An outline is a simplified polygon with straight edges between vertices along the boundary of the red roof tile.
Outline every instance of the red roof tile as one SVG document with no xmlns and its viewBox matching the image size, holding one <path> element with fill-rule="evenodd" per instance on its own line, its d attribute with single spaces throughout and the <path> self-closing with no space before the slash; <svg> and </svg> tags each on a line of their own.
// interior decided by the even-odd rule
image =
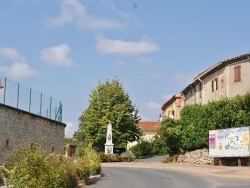
<svg viewBox="0 0 250 188">
<path fill-rule="evenodd" d="M 151 122 L 153 121 L 149 122 L 150 121 L 146 122 L 146 121 L 144 122 L 139 122 L 139 126 L 142 131 L 154 131 L 158 130 L 159 127 L 160 129 L 160 123 L 159 121 Z"/>
</svg>

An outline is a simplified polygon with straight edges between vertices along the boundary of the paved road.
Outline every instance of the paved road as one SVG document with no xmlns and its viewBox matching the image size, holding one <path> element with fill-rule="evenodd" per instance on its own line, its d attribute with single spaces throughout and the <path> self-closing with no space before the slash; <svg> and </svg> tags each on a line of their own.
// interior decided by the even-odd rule
<svg viewBox="0 0 250 188">
<path fill-rule="evenodd" d="M 246 171 L 247 174 L 249 170 L 245 169 L 238 169 L 234 170 L 230 168 L 208 168 L 210 175 L 205 176 L 203 166 L 195 166 L 192 168 L 196 168 L 196 173 L 192 173 L 188 171 L 188 167 L 182 166 L 183 171 L 176 170 L 176 168 L 171 169 L 170 166 L 165 166 L 160 162 L 167 156 L 160 156 L 162 157 L 157 157 L 146 159 L 142 161 L 133 163 L 106 163 L 102 164 L 102 169 L 104 176 L 98 180 L 95 184 L 89 185 L 86 187 L 93 188 L 183 188 L 222 188 L 226 187 L 235 188 L 250 188 L 250 177 L 243 179 L 235 178 L 235 176 L 231 176 L 231 178 L 224 178 L 228 176 L 228 173 L 237 173 L 239 178 L 240 172 Z M 223 174 L 227 176 L 211 176 L 211 174 L 216 175 L 216 173 Z M 199 169 L 197 172 L 197 168 Z"/>
<path fill-rule="evenodd" d="M 221 179 L 219 178 L 203 177 L 192 174 L 189 174 L 177 171 L 157 169 L 134 168 L 114 167 L 104 167 L 103 169 L 104 177 L 94 184 L 86 186 L 92 188 L 183 188 L 181 187 L 188 188 L 222 188 L 226 187 L 237 188 L 250 188 L 250 181 L 243 180 Z"/>
<path fill-rule="evenodd" d="M 179 172 L 166 170 L 152 169 L 129 168 L 113 167 L 104 167 L 103 172 L 105 175 L 101 180 L 94 185 L 88 187 L 95 188 L 155 188 L 178 187 L 178 188 L 185 187 L 191 187 L 208 188 L 214 185 L 204 179 L 198 178 L 193 175 L 184 174 Z"/>
</svg>

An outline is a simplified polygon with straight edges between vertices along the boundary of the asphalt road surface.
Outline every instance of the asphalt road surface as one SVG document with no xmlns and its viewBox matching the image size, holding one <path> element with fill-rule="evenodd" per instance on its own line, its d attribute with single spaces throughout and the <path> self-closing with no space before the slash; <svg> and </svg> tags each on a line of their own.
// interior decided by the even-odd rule
<svg viewBox="0 0 250 188">
<path fill-rule="evenodd" d="M 227 179 L 223 179 L 207 177 L 202 177 L 202 176 L 175 171 L 170 170 L 154 169 L 150 168 L 146 169 L 140 168 L 108 167 L 103 167 L 103 172 L 104 176 L 100 178 L 101 179 L 94 184 L 86 186 L 92 188 L 222 188 L 226 187 L 235 188 L 250 188 L 250 181 L 237 180 Z"/>
</svg>

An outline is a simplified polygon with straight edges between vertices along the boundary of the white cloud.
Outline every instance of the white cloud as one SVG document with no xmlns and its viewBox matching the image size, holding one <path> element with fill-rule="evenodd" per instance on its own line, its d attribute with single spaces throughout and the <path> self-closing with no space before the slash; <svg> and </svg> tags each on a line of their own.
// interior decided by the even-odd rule
<svg viewBox="0 0 250 188">
<path fill-rule="evenodd" d="M 48 21 L 48 25 L 53 26 L 61 26 L 68 23 L 75 23 L 78 27 L 88 29 L 107 29 L 111 28 L 115 29 L 122 28 L 125 26 L 120 21 L 112 19 L 106 19 L 94 17 L 88 14 L 85 8 L 81 3 L 79 0 L 62 0 L 61 3 L 61 8 L 60 15 Z"/>
<path fill-rule="evenodd" d="M 30 67 L 26 61 L 26 58 L 19 54 L 17 50 L 13 48 L 4 48 L 0 47 L 0 57 L 1 57 L 10 61 L 11 61 L 12 65 L 10 66 L 0 66 L 0 72 L 2 72 L 8 76 L 16 79 L 24 79 L 33 78 L 39 75 L 38 71 L 35 70 Z"/>
<path fill-rule="evenodd" d="M 154 52 L 159 50 L 158 46 L 150 39 L 148 38 L 144 38 L 137 42 L 133 41 L 114 40 L 103 38 L 105 37 L 98 37 L 97 40 L 96 49 L 97 47 L 98 52 L 106 54 L 111 54 L 130 55 L 136 55 L 141 54 Z"/>
<path fill-rule="evenodd" d="M 16 51 L 18 50 L 11 48 L 0 48 L 0 56 L 11 61 L 21 61 L 21 62 L 25 61 L 25 58 Z"/>
<path fill-rule="evenodd" d="M 17 79 L 27 79 L 35 77 L 39 75 L 39 73 L 35 70 L 31 68 L 30 68 L 28 64 L 23 62 L 14 62 L 12 66 L 9 67 L 5 66 L 0 66 L 0 71 L 5 73 L 8 77 L 11 77 Z"/>
<path fill-rule="evenodd" d="M 75 63 L 72 61 L 71 56 L 71 48 L 66 45 L 67 44 L 61 44 L 63 45 L 53 46 L 53 47 L 42 50 L 40 56 L 43 61 L 53 66 L 60 67 L 70 67 L 75 66 Z"/>
<path fill-rule="evenodd" d="M 77 126 L 73 125 L 75 124 L 71 122 L 67 122 L 66 125 L 65 132 L 65 136 L 69 138 L 71 138 L 75 132 L 76 131 L 78 130 Z"/>
</svg>

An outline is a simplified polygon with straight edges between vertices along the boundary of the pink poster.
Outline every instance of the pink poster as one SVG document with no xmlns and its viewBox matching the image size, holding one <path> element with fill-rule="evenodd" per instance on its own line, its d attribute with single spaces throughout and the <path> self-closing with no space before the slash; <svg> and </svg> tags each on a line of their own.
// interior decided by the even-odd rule
<svg viewBox="0 0 250 188">
<path fill-rule="evenodd" d="M 216 134 L 209 134 L 209 148 L 211 149 L 215 149 L 216 147 Z"/>
</svg>

